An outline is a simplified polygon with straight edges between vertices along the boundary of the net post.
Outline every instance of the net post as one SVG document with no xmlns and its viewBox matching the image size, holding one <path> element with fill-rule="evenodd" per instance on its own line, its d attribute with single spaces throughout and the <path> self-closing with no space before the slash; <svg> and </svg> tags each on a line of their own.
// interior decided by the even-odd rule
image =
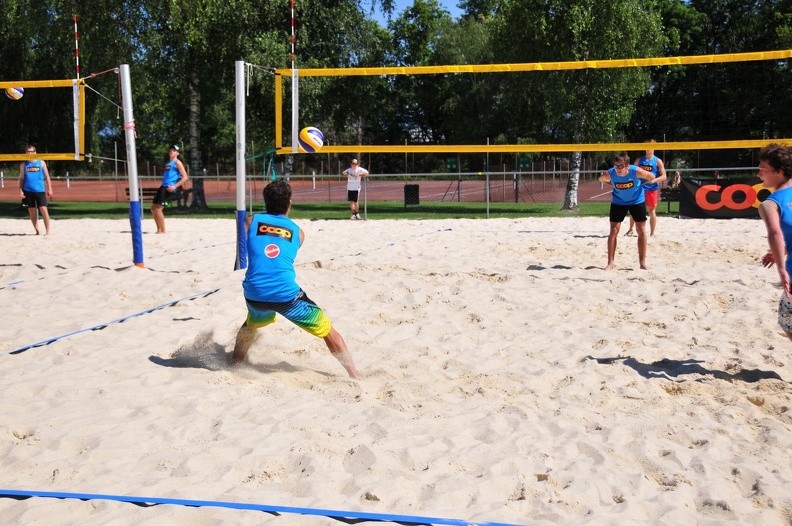
<svg viewBox="0 0 792 526">
<path fill-rule="evenodd" d="M 299 127 L 299 75 L 297 69 L 293 69 L 292 72 L 292 142 L 291 149 L 292 153 L 298 153 Z"/>
<path fill-rule="evenodd" d="M 246 225 L 245 194 L 246 176 L 245 155 L 246 132 L 245 125 L 245 65 L 244 61 L 235 61 L 235 70 L 236 85 L 235 89 L 236 103 L 236 217 L 237 251 L 234 270 L 247 269 Z"/>
<path fill-rule="evenodd" d="M 129 216 L 132 236 L 133 252 L 133 262 L 136 266 L 144 267 L 143 249 L 141 223 L 141 206 L 138 195 L 138 173 L 136 153 L 136 133 L 134 127 L 130 70 L 128 64 L 121 64 L 120 69 L 122 99 L 124 122 L 124 129 L 126 141 L 128 175 L 129 181 Z"/>
</svg>

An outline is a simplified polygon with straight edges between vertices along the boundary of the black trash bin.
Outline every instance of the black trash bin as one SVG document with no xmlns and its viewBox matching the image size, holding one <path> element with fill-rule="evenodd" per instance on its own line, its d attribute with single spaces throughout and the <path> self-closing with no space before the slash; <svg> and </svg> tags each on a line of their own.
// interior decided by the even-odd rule
<svg viewBox="0 0 792 526">
<path fill-rule="evenodd" d="M 409 205 L 420 205 L 419 190 L 419 184 L 405 184 L 404 189 L 404 203 L 405 207 Z"/>
</svg>

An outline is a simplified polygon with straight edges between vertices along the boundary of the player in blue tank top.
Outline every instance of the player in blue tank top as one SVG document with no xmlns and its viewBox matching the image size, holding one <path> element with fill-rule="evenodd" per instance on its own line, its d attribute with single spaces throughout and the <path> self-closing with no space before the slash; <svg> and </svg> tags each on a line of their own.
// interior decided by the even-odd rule
<svg viewBox="0 0 792 526">
<path fill-rule="evenodd" d="M 173 199 L 173 195 L 179 188 L 183 188 L 188 180 L 186 170 L 181 160 L 178 159 L 179 149 L 178 145 L 174 145 L 169 148 L 169 155 L 170 161 L 166 164 L 161 185 L 152 201 L 151 211 L 157 228 L 157 234 L 163 234 L 166 232 L 164 211 L 164 206 Z"/>
<path fill-rule="evenodd" d="M 48 198 L 52 199 L 53 195 L 52 186 L 46 162 L 41 160 L 33 159 L 20 163 L 19 181 L 20 195 L 28 209 L 30 219 L 38 236 L 39 234 L 37 208 L 41 215 L 44 223 L 46 236 L 50 234 L 50 217 L 48 213 Z M 36 147 L 28 145 L 25 153 L 32 157 L 36 154 Z"/>
<path fill-rule="evenodd" d="M 647 243 L 645 232 L 645 224 L 647 217 L 643 184 L 655 180 L 654 175 L 640 168 L 630 164 L 630 160 L 627 152 L 623 152 L 612 159 L 613 167 L 602 173 L 598 180 L 603 183 L 610 183 L 613 188 L 609 217 L 610 221 L 610 227 L 607 246 L 608 260 L 605 270 L 613 270 L 618 235 L 621 225 L 628 213 L 635 221 L 638 234 L 638 246 L 639 264 L 641 269 L 647 269 L 646 260 Z"/>
<path fill-rule="evenodd" d="M 231 361 L 232 365 L 238 365 L 244 360 L 259 328 L 273 323 L 278 313 L 311 334 L 324 340 L 331 353 L 343 366 L 350 377 L 358 379 L 362 377 L 357 370 L 343 338 L 332 326 L 328 317 L 305 293 L 296 282 L 295 259 L 304 239 L 304 232 L 288 216 L 291 206 L 291 189 L 289 184 L 282 180 L 275 180 L 263 189 L 266 213 L 253 215 L 247 219 L 247 240 L 248 266 L 243 284 L 243 289 L 248 311 L 247 319 L 239 329 Z"/>
<path fill-rule="evenodd" d="M 789 254 L 789 250 L 792 246 L 792 147 L 773 143 L 760 150 L 759 155 L 758 175 L 765 187 L 774 190 L 772 194 L 760 204 L 759 213 L 766 226 L 769 251 L 762 258 L 762 266 L 769 267 L 776 265 L 783 291 L 778 306 L 778 322 L 788 338 L 792 340 L 792 290 L 790 290 L 790 275 L 792 275 L 792 258 Z"/>
<path fill-rule="evenodd" d="M 645 150 L 645 155 L 641 156 L 636 160 L 635 165 L 653 174 L 656 179 L 652 182 L 644 184 L 645 199 L 648 215 L 650 230 L 650 236 L 654 235 L 657 222 L 656 209 L 659 202 L 659 183 L 667 180 L 667 176 L 663 161 L 655 155 L 653 147 Z M 631 236 L 634 232 L 634 221 L 631 216 L 628 232 L 624 235 Z M 654 138 L 646 141 L 648 143 L 655 143 Z"/>
</svg>

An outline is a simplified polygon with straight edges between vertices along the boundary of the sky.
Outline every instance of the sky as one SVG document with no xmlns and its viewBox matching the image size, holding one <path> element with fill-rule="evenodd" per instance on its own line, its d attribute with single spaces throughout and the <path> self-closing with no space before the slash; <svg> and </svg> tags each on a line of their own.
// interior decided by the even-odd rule
<svg viewBox="0 0 792 526">
<path fill-rule="evenodd" d="M 457 6 L 458 0 L 438 0 L 441 7 L 450 13 L 453 19 L 457 19 L 463 13 Z M 395 8 L 393 14 L 393 18 L 395 18 L 405 10 L 413 5 L 413 0 L 394 0 Z M 373 17 L 384 27 L 387 23 L 387 21 L 383 13 L 378 10 L 376 10 Z"/>
</svg>

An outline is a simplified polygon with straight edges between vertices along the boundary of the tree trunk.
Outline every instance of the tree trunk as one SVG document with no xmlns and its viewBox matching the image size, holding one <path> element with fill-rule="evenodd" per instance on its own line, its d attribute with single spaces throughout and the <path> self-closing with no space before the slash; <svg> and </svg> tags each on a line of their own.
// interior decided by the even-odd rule
<svg viewBox="0 0 792 526">
<path fill-rule="evenodd" d="M 580 169 L 582 158 L 582 152 L 578 151 L 572 153 L 570 169 L 566 189 L 564 203 L 561 210 L 566 210 L 571 211 L 579 209 L 578 198 L 578 189 L 579 185 Z"/>
<path fill-rule="evenodd" d="M 208 209 L 205 196 L 200 136 L 201 101 L 201 97 L 199 89 L 200 85 L 200 80 L 196 71 L 191 72 L 191 79 L 189 83 L 189 95 L 190 99 L 189 108 L 190 175 L 192 182 L 192 201 L 190 207 L 193 210 L 203 211 Z"/>
</svg>

